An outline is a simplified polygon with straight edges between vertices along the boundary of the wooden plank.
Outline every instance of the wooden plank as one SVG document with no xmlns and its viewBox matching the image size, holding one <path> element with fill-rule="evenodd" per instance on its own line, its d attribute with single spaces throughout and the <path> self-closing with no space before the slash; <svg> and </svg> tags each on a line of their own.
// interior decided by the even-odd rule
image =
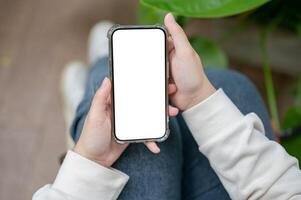
<svg viewBox="0 0 301 200">
<path fill-rule="evenodd" d="M 46 0 L 2 0 L 0 10 L 0 105 L 0 169 L 2 176 L 0 180 L 0 199 L 30 199 L 33 192 L 39 187 L 52 181 L 59 167 L 58 162 L 59 156 L 66 151 L 65 146 L 65 140 L 62 102 L 59 90 L 59 86 L 62 68 L 69 61 L 73 59 L 86 60 L 86 43 L 89 31 L 93 24 L 102 19 L 110 19 L 122 24 L 133 24 L 135 20 L 135 8 L 137 1 L 129 1 L 115 0 L 111 1 L 99 0 L 68 0 L 64 1 L 54 0 L 50 1 Z"/>
</svg>

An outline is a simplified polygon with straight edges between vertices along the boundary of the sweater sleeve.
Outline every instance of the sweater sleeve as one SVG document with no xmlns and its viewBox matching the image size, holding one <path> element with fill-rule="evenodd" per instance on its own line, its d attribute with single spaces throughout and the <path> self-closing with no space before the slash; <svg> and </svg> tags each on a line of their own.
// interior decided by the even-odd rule
<svg viewBox="0 0 301 200">
<path fill-rule="evenodd" d="M 232 199 L 271 199 L 275 200 L 292 199 L 301 199 L 301 172 L 298 165 L 298 161 L 287 153 L 278 143 L 268 140 L 264 135 L 264 128 L 260 119 L 253 113 L 244 116 L 225 94 L 221 88 L 204 101 L 185 111 L 182 115 L 199 147 L 199 150 L 208 158 L 211 165 L 217 174 Z"/>
<path fill-rule="evenodd" d="M 119 195 L 129 178 L 126 174 L 114 169 L 109 169 L 102 166 L 94 162 L 87 159 L 72 151 L 68 151 L 68 152 L 56 178 L 52 185 L 47 185 L 38 190 L 33 196 L 33 200 L 80 200 L 87 199 L 91 200 L 108 199 L 106 200 L 116 199 Z"/>
</svg>

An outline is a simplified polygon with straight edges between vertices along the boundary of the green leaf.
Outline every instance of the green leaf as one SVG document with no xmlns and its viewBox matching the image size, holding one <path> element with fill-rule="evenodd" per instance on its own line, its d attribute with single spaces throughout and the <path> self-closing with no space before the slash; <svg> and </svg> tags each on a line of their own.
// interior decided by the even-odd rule
<svg viewBox="0 0 301 200">
<path fill-rule="evenodd" d="M 277 28 L 283 28 L 297 33 L 301 36 L 300 27 L 301 23 L 301 19 L 300 15 L 301 11 L 301 1 L 297 0 L 273 0 L 257 9 L 252 14 L 248 16 L 249 19 L 264 27 L 267 26 L 276 19 L 278 19 L 278 23 Z"/>
<path fill-rule="evenodd" d="M 283 128 L 286 129 L 292 128 L 296 126 L 301 124 L 301 109 L 299 107 L 293 106 L 286 111 L 282 125 Z"/>
<path fill-rule="evenodd" d="M 166 15 L 166 11 L 165 11 L 155 8 L 145 5 L 141 3 L 140 2 L 138 9 L 138 20 L 139 24 L 146 25 L 163 24 L 165 13 Z"/>
<path fill-rule="evenodd" d="M 226 68 L 228 65 L 228 61 L 226 56 L 222 49 L 216 44 L 212 41 L 209 40 L 205 38 L 199 37 L 193 37 L 195 38 L 191 38 L 190 41 L 192 46 L 199 55 L 200 55 L 203 65 L 207 67 L 219 67 Z"/>
<path fill-rule="evenodd" d="M 269 1 L 270 0 L 141 0 L 142 2 L 151 6 L 183 16 L 208 18 L 221 17 L 228 16 L 241 13 L 255 8 L 260 6 Z"/>
</svg>

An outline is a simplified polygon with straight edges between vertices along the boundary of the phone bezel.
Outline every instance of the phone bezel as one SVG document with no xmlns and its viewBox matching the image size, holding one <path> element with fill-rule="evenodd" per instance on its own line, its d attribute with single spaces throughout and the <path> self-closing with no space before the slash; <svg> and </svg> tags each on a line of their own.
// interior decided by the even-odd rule
<svg viewBox="0 0 301 200">
<path fill-rule="evenodd" d="M 168 68 L 168 43 L 167 41 L 168 33 L 164 26 L 158 25 L 148 25 L 144 26 L 132 25 L 123 26 L 119 25 L 115 25 L 108 31 L 109 47 L 109 53 L 110 77 L 112 85 L 111 95 L 112 99 L 112 121 L 111 119 L 112 125 L 112 134 L 117 142 L 121 144 L 126 143 L 140 142 L 151 141 L 161 142 L 167 139 L 169 135 L 170 131 L 169 126 L 168 103 L 168 79 L 169 75 Z M 114 77 L 113 48 L 113 36 L 116 31 L 121 30 L 127 30 L 129 29 L 158 29 L 162 31 L 163 31 L 165 38 L 164 36 L 165 42 L 165 128 L 166 126 L 165 132 L 163 136 L 158 138 L 150 138 L 134 139 L 126 140 L 120 139 L 116 136 L 115 127 L 115 108 L 114 87 Z"/>
</svg>

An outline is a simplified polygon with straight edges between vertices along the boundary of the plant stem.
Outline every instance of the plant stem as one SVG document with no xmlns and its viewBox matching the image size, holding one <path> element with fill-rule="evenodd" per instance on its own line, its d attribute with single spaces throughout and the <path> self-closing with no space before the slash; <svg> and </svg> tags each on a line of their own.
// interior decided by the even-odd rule
<svg viewBox="0 0 301 200">
<path fill-rule="evenodd" d="M 297 84 L 297 89 L 295 102 L 296 106 L 300 108 L 301 110 L 301 72 L 298 77 Z"/>
<path fill-rule="evenodd" d="M 265 82 L 266 89 L 268 101 L 269 108 L 271 115 L 272 120 L 274 123 L 276 130 L 280 130 L 280 125 L 278 113 L 276 98 L 273 82 L 272 75 L 268 53 L 267 46 L 267 40 L 269 33 L 269 29 L 264 29 L 261 34 L 260 37 L 260 47 L 262 55 L 263 63 L 263 67 Z"/>
</svg>

